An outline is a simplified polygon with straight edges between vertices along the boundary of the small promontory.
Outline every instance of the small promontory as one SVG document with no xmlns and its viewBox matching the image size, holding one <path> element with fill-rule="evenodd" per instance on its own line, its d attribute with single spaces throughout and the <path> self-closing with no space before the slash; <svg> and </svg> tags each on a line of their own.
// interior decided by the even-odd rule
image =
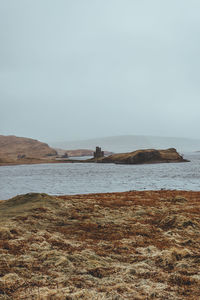
<svg viewBox="0 0 200 300">
<path fill-rule="evenodd" d="M 125 153 L 115 154 L 105 157 L 103 157 L 96 159 L 92 159 L 98 163 L 105 163 L 126 164 L 140 164 L 161 163 L 171 163 L 182 162 L 186 162 L 189 160 L 186 160 L 177 152 L 175 148 L 168 148 L 170 149 L 162 150 L 149 149 L 141 150 L 137 150 L 129 153 Z"/>
</svg>

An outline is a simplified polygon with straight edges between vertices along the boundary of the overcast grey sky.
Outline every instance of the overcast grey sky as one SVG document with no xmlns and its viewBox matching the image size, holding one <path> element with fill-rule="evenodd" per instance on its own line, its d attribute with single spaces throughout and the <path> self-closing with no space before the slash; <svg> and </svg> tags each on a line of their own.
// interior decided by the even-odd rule
<svg viewBox="0 0 200 300">
<path fill-rule="evenodd" d="M 0 0 L 0 134 L 12 134 L 34 138 L 46 141 L 71 140 L 127 134 L 192 137 L 199 138 L 200 116 L 200 0 L 194 0 L 70 0 Z"/>
</svg>

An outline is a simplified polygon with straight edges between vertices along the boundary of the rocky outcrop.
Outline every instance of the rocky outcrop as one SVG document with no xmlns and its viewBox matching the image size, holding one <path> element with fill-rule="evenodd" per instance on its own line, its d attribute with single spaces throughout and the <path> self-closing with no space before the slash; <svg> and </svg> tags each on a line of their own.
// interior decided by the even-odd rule
<svg viewBox="0 0 200 300">
<path fill-rule="evenodd" d="M 150 149 L 142 150 L 138 150 L 133 152 L 127 153 L 116 154 L 106 157 L 100 158 L 96 161 L 99 163 L 106 163 L 127 164 L 140 164 L 157 163 L 184 162 L 188 161 L 184 159 L 183 158 L 174 148 L 169 148 L 171 149 L 161 150 Z"/>
<path fill-rule="evenodd" d="M 5 201 L 0 201 L 0 299 L 91 299 L 95 300 L 100 299 L 141 299 L 171 299 L 183 300 L 200 298 L 200 257 L 199 252 L 200 230 L 200 192 L 168 191 L 133 191 L 131 192 L 82 195 L 53 197 L 46 194 L 32 194 L 21 195 Z"/>
</svg>

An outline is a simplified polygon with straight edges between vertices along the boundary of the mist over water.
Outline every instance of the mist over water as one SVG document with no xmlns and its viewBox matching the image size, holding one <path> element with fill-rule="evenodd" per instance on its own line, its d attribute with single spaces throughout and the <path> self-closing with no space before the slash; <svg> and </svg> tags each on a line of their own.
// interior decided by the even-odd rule
<svg viewBox="0 0 200 300">
<path fill-rule="evenodd" d="M 41 192 L 54 195 L 73 194 L 112 192 L 118 192 L 132 190 L 152 190 L 167 189 L 190 190 L 200 190 L 200 153 L 184 155 L 184 157 L 192 161 L 188 163 L 179 163 L 139 165 L 124 165 L 106 164 L 82 163 L 73 164 L 68 163 L 64 164 L 18 165 L 20 166 L 4 166 L 0 167 L 0 200 L 7 199 L 16 195 L 32 192 Z"/>
</svg>

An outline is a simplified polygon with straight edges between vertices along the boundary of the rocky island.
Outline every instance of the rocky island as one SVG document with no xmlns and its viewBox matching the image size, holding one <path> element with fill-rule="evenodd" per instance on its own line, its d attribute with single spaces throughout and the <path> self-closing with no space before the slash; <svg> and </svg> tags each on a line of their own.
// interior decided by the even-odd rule
<svg viewBox="0 0 200 300">
<path fill-rule="evenodd" d="M 200 192 L 170 191 L 129 191 L 131 192 L 81 195 L 55 197 L 44 194 L 32 194 L 20 195 L 5 201 L 0 201 L 0 299 L 5 300 L 39 299 L 46 300 L 55 299 L 59 300 L 66 299 L 70 300 L 87 299 L 97 300 L 104 299 L 112 300 L 116 299 L 120 300 L 129 299 L 133 300 L 160 299 L 178 300 L 191 299 L 200 299 L 200 256 L 199 252 L 200 230 Z"/>
<path fill-rule="evenodd" d="M 163 150 L 147 149 L 143 150 L 139 150 L 128 153 L 112 154 L 114 155 L 106 156 L 102 156 L 97 158 L 95 157 L 89 161 L 100 163 L 105 163 L 126 164 L 140 164 L 161 163 L 171 163 L 182 162 L 186 162 L 189 160 L 185 160 L 174 148 L 168 148 L 170 149 Z"/>
</svg>

